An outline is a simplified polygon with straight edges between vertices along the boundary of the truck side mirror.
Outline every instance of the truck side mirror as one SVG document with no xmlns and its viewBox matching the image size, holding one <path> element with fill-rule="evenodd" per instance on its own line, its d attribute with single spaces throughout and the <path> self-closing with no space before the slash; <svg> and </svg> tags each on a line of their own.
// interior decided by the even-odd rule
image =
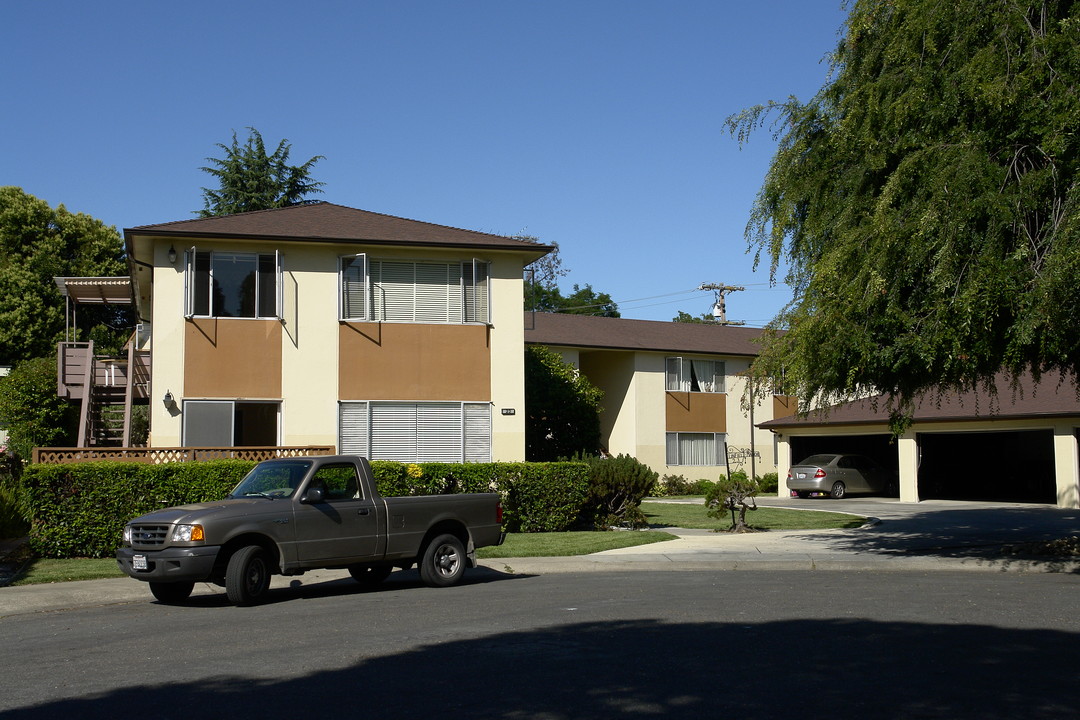
<svg viewBox="0 0 1080 720">
<path fill-rule="evenodd" d="M 308 488 L 303 498 L 303 503 L 312 504 L 320 503 L 325 501 L 325 495 L 324 488 L 320 486 L 313 486 Z"/>
</svg>

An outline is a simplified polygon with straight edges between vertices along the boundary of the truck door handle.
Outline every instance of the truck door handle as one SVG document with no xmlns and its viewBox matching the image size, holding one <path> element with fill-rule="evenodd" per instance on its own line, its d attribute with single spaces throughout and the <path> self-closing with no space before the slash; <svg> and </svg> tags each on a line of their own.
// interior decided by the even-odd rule
<svg viewBox="0 0 1080 720">
<path fill-rule="evenodd" d="M 368 508 L 362 508 L 358 509 L 358 515 L 362 516 L 366 516 L 370 514 L 370 509 Z"/>
</svg>

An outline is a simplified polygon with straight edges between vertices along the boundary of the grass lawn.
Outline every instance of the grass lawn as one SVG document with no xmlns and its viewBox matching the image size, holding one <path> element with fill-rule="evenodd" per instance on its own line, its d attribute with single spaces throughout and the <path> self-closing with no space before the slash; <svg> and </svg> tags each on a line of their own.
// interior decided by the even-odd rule
<svg viewBox="0 0 1080 720">
<path fill-rule="evenodd" d="M 583 555 L 613 549 L 666 541 L 676 538 L 662 528 L 684 528 L 726 530 L 730 525 L 730 519 L 718 520 L 708 517 L 702 500 L 691 504 L 644 502 L 641 506 L 653 529 L 647 531 L 623 532 L 576 531 L 556 533 L 526 533 L 510 534 L 502 546 L 478 549 L 477 554 L 479 558 L 548 557 Z M 118 568 L 114 559 L 34 559 L 12 585 L 21 585 L 119 577 L 126 577 Z M 770 508 L 760 508 L 747 514 L 747 521 L 754 529 L 775 530 L 819 529 L 859 527 L 866 519 L 838 513 Z"/>
<path fill-rule="evenodd" d="M 34 559 L 11 585 L 25 585 L 118 577 L 127 577 L 119 569 L 114 558 L 98 559 L 76 558 L 74 559 Z"/>
<path fill-rule="evenodd" d="M 477 554 L 479 558 L 572 556 L 674 539 L 671 535 L 661 531 L 665 527 L 676 528 L 725 530 L 731 526 L 730 519 L 718 520 L 708 517 L 702 499 L 696 504 L 645 502 L 640 505 L 653 530 L 637 532 L 579 532 L 510 534 L 502 546 L 478 549 Z M 755 529 L 774 530 L 824 529 L 858 527 L 865 523 L 865 518 L 839 513 L 771 508 L 761 508 L 747 513 L 747 522 Z"/>
</svg>

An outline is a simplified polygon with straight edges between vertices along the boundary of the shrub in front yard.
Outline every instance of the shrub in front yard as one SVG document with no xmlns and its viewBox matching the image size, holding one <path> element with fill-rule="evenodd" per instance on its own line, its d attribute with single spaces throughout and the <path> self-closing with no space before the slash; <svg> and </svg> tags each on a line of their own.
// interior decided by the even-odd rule
<svg viewBox="0 0 1080 720">
<path fill-rule="evenodd" d="M 601 459 L 597 458 L 589 460 L 590 470 L 590 488 L 582 519 L 600 528 L 625 527 L 638 528 L 647 526 L 645 515 L 640 509 L 640 503 L 649 493 L 657 482 L 658 474 L 632 456 L 620 455 Z"/>
<path fill-rule="evenodd" d="M 120 546 L 123 526 L 130 519 L 164 507 L 219 500 L 225 497 L 254 465 L 252 461 L 222 460 L 158 465 L 118 462 L 94 462 L 28 466 L 23 476 L 22 502 L 30 522 L 30 547 L 38 556 L 47 558 L 108 557 Z M 589 493 L 589 466 L 582 463 L 472 463 L 466 464 L 374 462 L 372 466 L 378 490 L 386 496 L 399 496 L 469 492 L 499 492 L 504 504 L 504 526 L 512 532 L 565 531 L 580 515 Z"/>
</svg>

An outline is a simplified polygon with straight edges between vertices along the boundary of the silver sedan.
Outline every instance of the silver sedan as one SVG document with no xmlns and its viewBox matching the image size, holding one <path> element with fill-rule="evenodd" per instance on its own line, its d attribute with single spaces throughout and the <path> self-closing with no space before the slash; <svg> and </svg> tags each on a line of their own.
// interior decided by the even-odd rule
<svg viewBox="0 0 1080 720">
<path fill-rule="evenodd" d="M 792 466 L 787 477 L 787 485 L 789 489 L 795 491 L 800 498 L 807 498 L 812 493 L 826 493 L 837 499 L 845 497 L 849 493 L 879 493 L 887 490 L 890 485 L 890 473 L 876 462 L 865 456 L 848 454 L 815 454 Z"/>
</svg>

